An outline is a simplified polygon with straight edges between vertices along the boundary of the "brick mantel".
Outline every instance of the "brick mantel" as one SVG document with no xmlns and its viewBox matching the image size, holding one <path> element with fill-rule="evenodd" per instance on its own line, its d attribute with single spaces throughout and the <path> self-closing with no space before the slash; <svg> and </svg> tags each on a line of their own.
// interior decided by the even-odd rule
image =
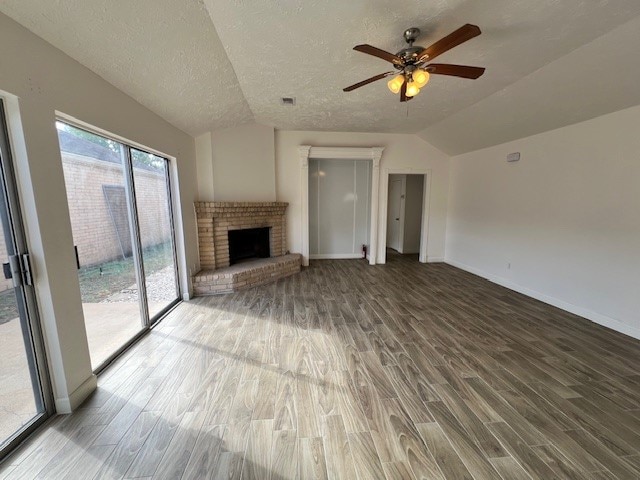
<svg viewBox="0 0 640 480">
<path fill-rule="evenodd" d="M 223 217 L 227 218 L 232 217 L 259 216 L 285 215 L 285 211 L 288 206 L 288 202 L 195 202 L 196 213 L 198 218 L 217 217 Z"/>
<path fill-rule="evenodd" d="M 198 227 L 200 262 L 203 269 L 217 269 L 229 266 L 228 230 L 253 228 L 270 227 L 270 237 L 271 257 L 283 256 L 286 252 L 286 244 L 285 213 L 288 203 L 284 202 L 195 202 Z"/>
</svg>

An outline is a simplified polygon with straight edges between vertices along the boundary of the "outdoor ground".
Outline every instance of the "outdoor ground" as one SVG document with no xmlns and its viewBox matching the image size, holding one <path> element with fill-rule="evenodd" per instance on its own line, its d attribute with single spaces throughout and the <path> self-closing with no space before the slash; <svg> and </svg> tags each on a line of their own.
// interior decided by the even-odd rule
<svg viewBox="0 0 640 480">
<path fill-rule="evenodd" d="M 99 265 L 80 268 L 79 276 L 85 324 L 93 368 L 97 367 L 142 329 L 134 265 L 132 259 L 107 262 Z M 8 290 L 0 293 L 0 349 L 3 353 L 3 359 L 0 365 L 0 443 L 32 418 L 36 412 L 17 310 L 14 291 Z M 167 255 L 170 249 L 159 247 L 152 247 L 143 252 L 145 262 L 147 291 L 150 315 L 154 315 L 177 297 L 172 255 Z"/>
</svg>

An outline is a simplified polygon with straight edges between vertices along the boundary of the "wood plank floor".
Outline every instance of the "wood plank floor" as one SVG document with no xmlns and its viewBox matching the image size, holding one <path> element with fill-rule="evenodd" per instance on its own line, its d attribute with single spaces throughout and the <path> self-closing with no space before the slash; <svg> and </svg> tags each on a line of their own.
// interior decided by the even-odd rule
<svg viewBox="0 0 640 480">
<path fill-rule="evenodd" d="M 297 275 L 265 287 L 230 295 L 197 299 L 180 305 L 160 325 L 100 376 L 98 390 L 76 414 L 55 418 L 3 464 L 0 479 L 31 478 L 113 479 L 126 478 L 191 479 L 217 478 L 268 479 L 628 479 L 640 479 L 640 342 L 616 333 L 443 264 L 419 265 L 414 257 L 391 256 L 386 266 L 368 267 L 362 260 L 318 261 Z"/>
</svg>

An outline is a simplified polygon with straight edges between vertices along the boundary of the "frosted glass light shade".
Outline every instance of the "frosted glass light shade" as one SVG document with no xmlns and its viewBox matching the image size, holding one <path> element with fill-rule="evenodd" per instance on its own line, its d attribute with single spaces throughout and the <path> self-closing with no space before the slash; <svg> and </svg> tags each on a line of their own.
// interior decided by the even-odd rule
<svg viewBox="0 0 640 480">
<path fill-rule="evenodd" d="M 420 88 L 427 84 L 430 78 L 430 74 L 427 72 L 423 70 L 417 69 L 412 74 L 413 82 Z"/>
<path fill-rule="evenodd" d="M 395 94 L 399 93 L 400 90 L 405 80 L 403 75 L 401 74 L 395 77 L 388 82 L 388 87 L 391 92 Z"/>
<path fill-rule="evenodd" d="M 409 97 L 413 97 L 418 94 L 420 90 L 418 86 L 415 81 L 413 82 L 409 82 L 407 85 L 406 96 Z"/>
</svg>

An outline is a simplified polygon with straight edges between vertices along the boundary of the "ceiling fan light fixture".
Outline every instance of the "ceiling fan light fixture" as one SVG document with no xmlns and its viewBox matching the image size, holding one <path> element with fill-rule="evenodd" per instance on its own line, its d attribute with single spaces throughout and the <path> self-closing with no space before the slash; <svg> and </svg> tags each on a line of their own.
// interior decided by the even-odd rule
<svg viewBox="0 0 640 480">
<path fill-rule="evenodd" d="M 349 92 L 393 75 L 397 75 L 386 83 L 390 91 L 395 94 L 400 93 L 400 102 L 405 102 L 410 98 L 415 97 L 429 81 L 431 75 L 443 75 L 475 80 L 484 74 L 485 68 L 465 65 L 431 63 L 432 60 L 446 52 L 480 35 L 482 30 L 476 25 L 466 24 L 458 29 L 425 48 L 413 44 L 421 33 L 419 28 L 409 28 L 404 33 L 404 38 L 409 45 L 395 54 L 380 49 L 368 44 L 355 45 L 354 50 L 390 62 L 396 70 L 384 72 L 357 83 L 344 88 L 343 92 Z"/>
<path fill-rule="evenodd" d="M 406 96 L 409 97 L 413 97 L 417 95 L 420 91 L 419 87 L 415 81 L 412 81 L 407 83 Z"/>
<path fill-rule="evenodd" d="M 403 83 L 404 83 L 405 79 L 404 80 L 404 75 L 400 74 L 393 78 L 388 82 L 388 87 L 391 92 L 395 94 L 399 93 Z"/>
<path fill-rule="evenodd" d="M 430 78 L 430 74 L 426 71 L 420 69 L 416 69 L 412 74 L 413 82 L 419 87 L 417 88 L 421 88 L 424 86 L 428 83 Z"/>
</svg>

